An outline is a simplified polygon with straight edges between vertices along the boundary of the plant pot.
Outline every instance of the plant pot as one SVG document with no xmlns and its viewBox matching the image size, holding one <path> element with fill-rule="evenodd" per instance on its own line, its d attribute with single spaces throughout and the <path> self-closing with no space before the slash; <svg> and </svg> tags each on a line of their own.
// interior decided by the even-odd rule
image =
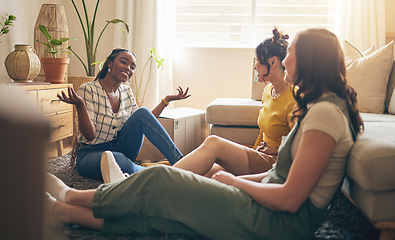
<svg viewBox="0 0 395 240">
<path fill-rule="evenodd" d="M 45 79 L 45 82 L 58 83 L 65 83 L 65 76 L 69 62 L 69 58 L 41 58 L 41 63 L 43 67 Z"/>
<path fill-rule="evenodd" d="M 33 80 L 39 73 L 41 66 L 40 60 L 30 45 L 24 44 L 15 44 L 15 50 L 8 55 L 5 60 L 5 66 L 9 77 L 15 81 L 22 82 L 29 82 Z"/>
</svg>

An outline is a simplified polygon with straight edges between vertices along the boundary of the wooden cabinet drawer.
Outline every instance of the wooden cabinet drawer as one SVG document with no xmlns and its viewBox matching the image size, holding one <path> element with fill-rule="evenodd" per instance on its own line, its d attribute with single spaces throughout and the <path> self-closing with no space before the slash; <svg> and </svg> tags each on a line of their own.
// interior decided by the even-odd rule
<svg viewBox="0 0 395 240">
<path fill-rule="evenodd" d="M 68 87 L 72 87 L 72 84 L 52 84 L 35 82 L 33 83 L 11 83 L 19 86 L 26 91 L 27 95 L 35 102 L 43 114 L 51 123 L 51 142 L 57 142 L 57 146 L 58 156 L 64 155 L 63 148 L 63 140 L 68 137 L 73 136 L 73 105 L 62 102 L 57 98 L 57 94 L 62 91 L 66 92 L 68 91 Z"/>
<path fill-rule="evenodd" d="M 35 90 L 31 90 L 33 91 L 26 91 L 26 95 L 30 98 L 35 105 L 35 106 L 39 106 L 37 104 L 37 98 L 38 92 Z"/>
<path fill-rule="evenodd" d="M 61 112 L 68 111 L 72 111 L 72 106 L 73 105 L 62 102 L 58 99 L 57 94 L 63 91 L 67 92 L 67 88 L 61 88 L 57 89 L 54 89 L 42 90 L 38 92 L 38 100 L 40 105 L 40 109 L 41 109 L 44 115 L 54 115 Z"/>
<path fill-rule="evenodd" d="M 48 117 L 51 123 L 51 141 L 56 141 L 73 135 L 73 113 L 72 111 L 64 113 Z"/>
</svg>

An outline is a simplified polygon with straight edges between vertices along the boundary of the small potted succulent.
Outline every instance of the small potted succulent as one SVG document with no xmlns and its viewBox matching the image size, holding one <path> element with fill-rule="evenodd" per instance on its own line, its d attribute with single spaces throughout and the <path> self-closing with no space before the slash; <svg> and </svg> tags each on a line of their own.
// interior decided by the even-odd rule
<svg viewBox="0 0 395 240">
<path fill-rule="evenodd" d="M 57 83 L 63 83 L 65 82 L 64 78 L 66 73 L 69 62 L 69 58 L 57 58 L 56 54 L 60 52 L 67 52 L 71 54 L 68 50 L 68 48 L 61 47 L 63 43 L 69 40 L 69 38 L 61 38 L 57 39 L 53 38 L 48 32 L 46 27 L 42 25 L 38 25 L 41 31 L 47 38 L 47 42 L 42 42 L 36 39 L 36 41 L 41 43 L 47 47 L 46 51 L 54 56 L 51 58 L 41 58 L 41 63 L 43 67 L 45 79 L 46 82 Z"/>
</svg>

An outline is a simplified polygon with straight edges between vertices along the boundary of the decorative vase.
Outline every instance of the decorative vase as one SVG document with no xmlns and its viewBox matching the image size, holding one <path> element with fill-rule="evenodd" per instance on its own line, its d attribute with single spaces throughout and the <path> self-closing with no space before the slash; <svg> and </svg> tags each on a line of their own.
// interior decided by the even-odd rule
<svg viewBox="0 0 395 240">
<path fill-rule="evenodd" d="M 65 76 L 69 62 L 69 58 L 41 58 L 41 62 L 43 67 L 45 79 L 45 82 L 58 83 L 65 83 Z"/>
<path fill-rule="evenodd" d="M 36 40 L 43 42 L 47 42 L 47 37 L 40 31 L 39 25 L 44 25 L 47 29 L 49 34 L 55 39 L 64 38 L 68 38 L 68 26 L 64 6 L 61 4 L 42 4 L 34 28 L 34 47 L 40 59 L 45 58 L 49 58 L 53 56 L 50 53 L 46 52 L 47 47 Z M 42 82 L 44 81 L 44 73 L 42 69 L 35 80 L 35 81 Z M 68 58 L 68 52 L 59 52 L 57 55 L 58 58 Z M 62 45 L 63 49 L 68 47 L 68 42 L 64 42 Z M 68 75 L 66 71 L 65 80 Z"/>
<path fill-rule="evenodd" d="M 15 50 L 8 55 L 5 60 L 5 66 L 9 77 L 15 81 L 22 82 L 29 82 L 33 80 L 39 73 L 41 65 L 39 58 L 36 54 L 34 50 L 30 45 L 24 44 L 17 44 L 14 46 Z"/>
</svg>

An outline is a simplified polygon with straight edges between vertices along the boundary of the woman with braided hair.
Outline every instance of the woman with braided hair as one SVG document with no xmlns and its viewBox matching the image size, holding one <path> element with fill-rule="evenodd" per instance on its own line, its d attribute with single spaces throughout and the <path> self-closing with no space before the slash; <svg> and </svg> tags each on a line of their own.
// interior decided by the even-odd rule
<svg viewBox="0 0 395 240">
<path fill-rule="evenodd" d="M 170 101 L 185 99 L 189 97 L 187 88 L 185 92 L 179 86 L 177 94 L 169 94 L 151 111 L 144 107 L 139 108 L 131 88 L 125 83 L 133 76 L 136 66 L 136 59 L 135 54 L 124 48 L 115 48 L 107 58 L 95 80 L 81 85 L 78 90 L 78 94 L 70 86 L 67 93 L 62 91 L 58 96 L 61 101 L 75 105 L 78 115 L 79 137 L 75 164 L 78 173 L 82 176 L 109 182 L 108 175 L 102 173 L 101 169 L 106 169 L 116 167 L 129 175 L 146 168 L 134 163 L 142 145 L 144 135 L 166 157 L 171 165 L 183 156 L 157 118 Z M 115 164 L 101 166 L 101 159 L 110 159 Z"/>
</svg>

